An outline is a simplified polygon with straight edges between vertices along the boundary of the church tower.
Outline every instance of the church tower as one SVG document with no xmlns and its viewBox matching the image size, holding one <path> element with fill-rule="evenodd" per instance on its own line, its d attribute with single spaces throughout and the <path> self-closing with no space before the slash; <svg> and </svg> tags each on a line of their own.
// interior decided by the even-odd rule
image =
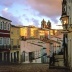
<svg viewBox="0 0 72 72">
<path fill-rule="evenodd" d="M 51 29 L 51 23 L 48 19 L 47 26 L 48 27 L 46 28 Z"/>
<path fill-rule="evenodd" d="M 41 22 L 41 28 L 46 28 L 46 21 L 43 19 Z"/>
</svg>

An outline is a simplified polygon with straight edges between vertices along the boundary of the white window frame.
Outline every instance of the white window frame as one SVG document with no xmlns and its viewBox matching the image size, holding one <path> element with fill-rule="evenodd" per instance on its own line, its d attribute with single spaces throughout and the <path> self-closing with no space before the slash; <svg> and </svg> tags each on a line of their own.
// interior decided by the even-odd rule
<svg viewBox="0 0 72 72">
<path fill-rule="evenodd" d="M 6 39 L 8 38 L 4 37 L 3 40 L 4 45 L 6 45 Z"/>
<path fill-rule="evenodd" d="M 10 38 L 6 38 L 6 44 L 9 45 L 10 45 Z"/>
<path fill-rule="evenodd" d="M 7 26 L 5 22 L 3 23 L 4 25 L 4 30 L 7 30 Z"/>
<path fill-rule="evenodd" d="M 0 43 L 1 41 L 0 45 L 3 45 L 3 37 L 0 37 L 0 41 L 1 39 Z"/>
<path fill-rule="evenodd" d="M 10 31 L 10 23 L 8 23 L 7 26 L 8 27 L 7 30 Z"/>
</svg>

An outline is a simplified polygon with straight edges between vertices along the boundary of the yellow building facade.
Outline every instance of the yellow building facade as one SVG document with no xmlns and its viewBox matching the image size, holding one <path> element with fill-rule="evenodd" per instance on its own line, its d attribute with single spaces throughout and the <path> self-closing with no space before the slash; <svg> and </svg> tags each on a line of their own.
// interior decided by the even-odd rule
<svg viewBox="0 0 72 72">
<path fill-rule="evenodd" d="M 11 62 L 20 62 L 20 28 L 16 26 L 12 25 L 11 26 L 10 36 L 11 40 L 11 52 L 10 50 L 11 56 Z"/>
<path fill-rule="evenodd" d="M 23 36 L 27 38 L 31 38 L 32 37 L 37 38 L 38 34 L 36 33 L 38 33 L 38 29 L 36 27 L 30 26 L 23 26 L 25 27 L 21 27 L 20 30 L 20 36 Z"/>
<path fill-rule="evenodd" d="M 20 36 L 24 36 L 27 37 L 28 33 L 27 35 L 28 27 L 21 27 L 20 30 Z"/>
</svg>

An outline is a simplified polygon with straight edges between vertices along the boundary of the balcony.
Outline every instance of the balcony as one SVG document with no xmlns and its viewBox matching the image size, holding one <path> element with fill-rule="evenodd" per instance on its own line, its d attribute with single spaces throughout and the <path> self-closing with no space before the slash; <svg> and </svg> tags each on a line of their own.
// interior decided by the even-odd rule
<svg viewBox="0 0 72 72">
<path fill-rule="evenodd" d="M 20 45 L 13 45 L 12 47 L 11 45 L 11 50 L 16 50 L 20 49 Z"/>
<path fill-rule="evenodd" d="M 4 51 L 5 50 L 10 50 L 11 46 L 12 45 L 0 45 L 0 50 Z"/>
<path fill-rule="evenodd" d="M 17 45 L 14 45 L 13 48 L 17 48 Z"/>
</svg>

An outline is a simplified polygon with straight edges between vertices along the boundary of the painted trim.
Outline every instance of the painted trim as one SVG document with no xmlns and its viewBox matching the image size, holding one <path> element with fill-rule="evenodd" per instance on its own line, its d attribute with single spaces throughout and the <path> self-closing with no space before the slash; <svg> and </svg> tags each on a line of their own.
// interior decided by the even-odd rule
<svg viewBox="0 0 72 72">
<path fill-rule="evenodd" d="M 6 33 L 10 33 L 10 29 L 8 32 L 8 30 L 4 30 L 0 29 L 0 32 Z"/>
<path fill-rule="evenodd" d="M 0 34 L 0 37 L 9 37 L 10 39 L 10 34 Z"/>
<path fill-rule="evenodd" d="M 9 34 L 11 33 L 6 33 L 0 32 L 0 34 Z"/>
</svg>

